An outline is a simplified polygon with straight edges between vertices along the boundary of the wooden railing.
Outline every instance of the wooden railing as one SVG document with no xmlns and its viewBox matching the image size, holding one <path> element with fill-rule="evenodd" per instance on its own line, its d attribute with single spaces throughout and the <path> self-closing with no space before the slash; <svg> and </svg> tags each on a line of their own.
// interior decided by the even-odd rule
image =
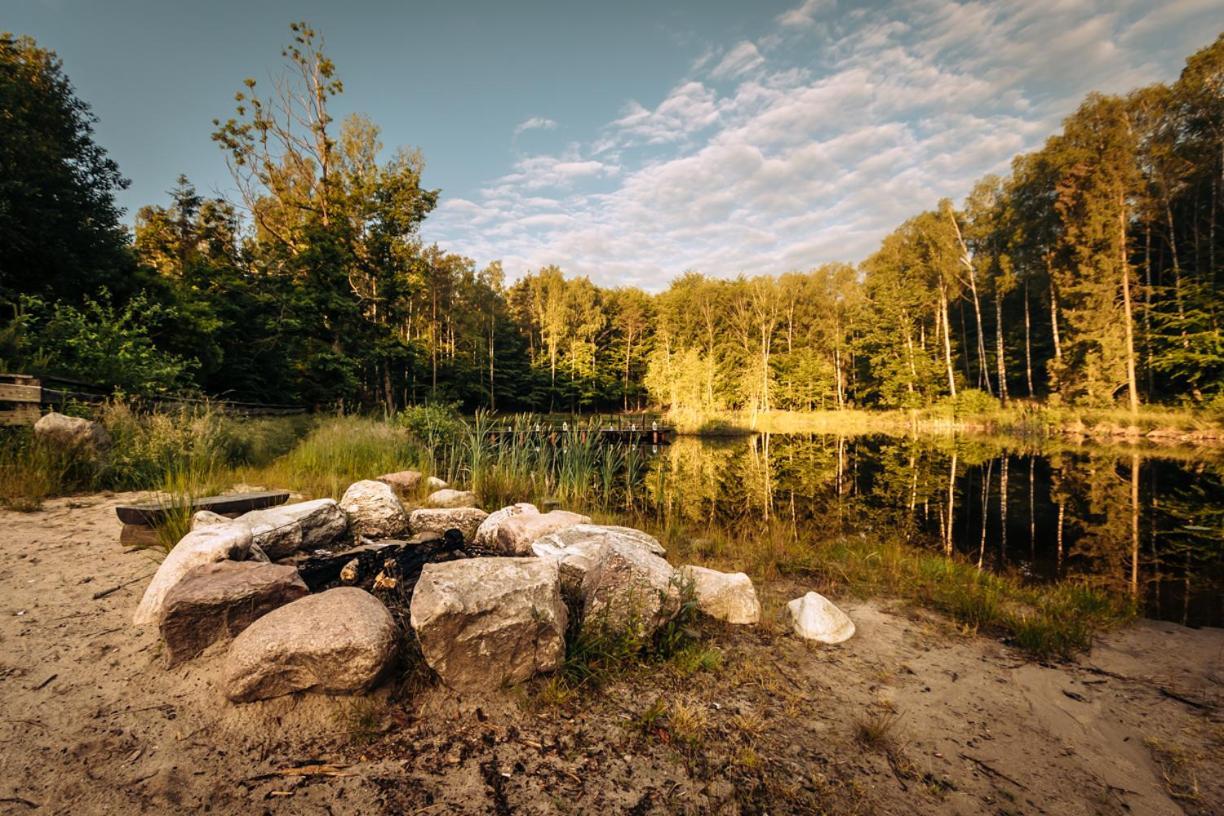
<svg viewBox="0 0 1224 816">
<path fill-rule="evenodd" d="M 106 400 L 112 393 L 110 389 L 73 379 L 58 377 L 39 377 L 23 374 L 0 374 L 0 426 L 33 424 L 41 415 L 44 408 L 62 407 L 70 402 L 98 403 Z M 306 412 L 301 406 L 242 402 L 225 400 L 213 400 L 176 396 L 142 396 L 133 400 L 159 406 L 172 405 L 217 405 L 229 412 L 246 415 L 286 415 Z"/>
</svg>

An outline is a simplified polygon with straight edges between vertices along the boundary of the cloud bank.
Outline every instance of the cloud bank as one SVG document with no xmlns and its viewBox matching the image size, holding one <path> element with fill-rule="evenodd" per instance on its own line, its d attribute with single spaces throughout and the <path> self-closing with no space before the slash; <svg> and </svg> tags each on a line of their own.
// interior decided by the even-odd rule
<svg viewBox="0 0 1224 816">
<path fill-rule="evenodd" d="M 1215 37 L 1211 0 L 1089 2 L 1030 0 L 1024 3 L 917 0 L 903 11 L 867 10 L 833 0 L 808 0 L 777 17 L 758 38 L 708 47 L 656 105 L 631 100 L 586 142 L 570 144 L 560 153 L 519 156 L 511 170 L 468 198 L 446 197 L 426 226 L 425 238 L 484 262 L 501 258 L 511 278 L 550 262 L 606 285 L 632 284 L 656 291 L 687 268 L 718 276 L 786 272 L 833 260 L 856 261 L 870 253 L 887 231 L 944 196 L 962 199 L 975 179 L 989 172 L 1005 173 L 1013 155 L 1039 146 L 1089 91 L 1122 92 L 1146 83 L 1174 78 L 1185 57 Z M 514 133 L 557 128 L 551 119 L 530 117 Z"/>
</svg>

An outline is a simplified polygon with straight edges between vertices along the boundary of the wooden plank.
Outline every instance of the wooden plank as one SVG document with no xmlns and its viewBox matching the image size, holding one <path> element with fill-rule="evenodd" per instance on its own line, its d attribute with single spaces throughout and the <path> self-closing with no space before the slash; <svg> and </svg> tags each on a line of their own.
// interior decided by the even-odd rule
<svg viewBox="0 0 1224 816">
<path fill-rule="evenodd" d="M 40 403 L 42 399 L 42 389 L 40 385 L 0 383 L 0 402 Z"/>
<path fill-rule="evenodd" d="M 40 418 L 41 412 L 38 403 L 12 403 L 0 407 L 0 425 L 6 426 L 23 425 L 32 425 Z"/>
<path fill-rule="evenodd" d="M 289 499 L 289 491 L 266 491 L 196 498 L 191 504 L 192 514 L 203 509 L 224 515 L 231 514 L 238 514 L 283 504 Z M 175 511 L 177 507 L 152 502 L 136 505 L 121 505 L 116 508 L 117 517 L 126 524 L 154 526 L 164 521 L 168 514 Z"/>
</svg>

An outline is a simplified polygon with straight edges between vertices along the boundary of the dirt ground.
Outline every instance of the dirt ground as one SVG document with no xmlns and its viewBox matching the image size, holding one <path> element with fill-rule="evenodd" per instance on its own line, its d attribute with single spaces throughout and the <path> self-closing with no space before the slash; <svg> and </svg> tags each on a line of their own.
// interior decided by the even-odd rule
<svg viewBox="0 0 1224 816">
<path fill-rule="evenodd" d="M 130 616 L 156 563 L 149 553 L 123 550 L 113 507 L 129 497 L 110 495 L 51 501 L 38 513 L 0 512 L 0 813 L 549 814 L 748 813 L 1127 814 L 1224 813 L 1224 630 L 1196 630 L 1147 621 L 1113 634 L 1073 665 L 1035 665 L 990 639 L 961 633 L 940 618 L 886 602 L 843 605 L 859 627 L 856 637 L 837 647 L 816 648 L 784 634 L 780 603 L 801 587 L 771 587 L 762 627 L 710 630 L 722 665 L 693 673 L 674 665 L 636 673 L 597 692 L 560 700 L 542 684 L 481 699 L 459 699 L 432 683 L 390 681 L 376 694 L 359 700 L 304 694 L 238 707 L 226 701 L 215 683 L 222 649 L 168 671 L 161 666 L 156 632 L 133 629 Z"/>
</svg>

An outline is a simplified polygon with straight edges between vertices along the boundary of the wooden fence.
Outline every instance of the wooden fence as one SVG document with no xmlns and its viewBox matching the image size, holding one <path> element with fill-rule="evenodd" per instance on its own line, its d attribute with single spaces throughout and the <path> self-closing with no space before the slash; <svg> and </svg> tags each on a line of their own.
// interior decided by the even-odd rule
<svg viewBox="0 0 1224 816">
<path fill-rule="evenodd" d="M 41 416 L 44 408 L 62 407 L 70 402 L 96 403 L 104 401 L 111 393 L 110 389 L 84 382 L 60 377 L 39 377 L 23 374 L 0 374 L 0 426 L 33 424 Z M 263 415 L 282 415 L 304 413 L 306 409 L 299 406 L 254 403 L 220 400 L 210 400 L 182 397 L 151 396 L 133 398 L 137 401 L 159 406 L 217 405 L 229 412 L 250 416 Z"/>
</svg>

